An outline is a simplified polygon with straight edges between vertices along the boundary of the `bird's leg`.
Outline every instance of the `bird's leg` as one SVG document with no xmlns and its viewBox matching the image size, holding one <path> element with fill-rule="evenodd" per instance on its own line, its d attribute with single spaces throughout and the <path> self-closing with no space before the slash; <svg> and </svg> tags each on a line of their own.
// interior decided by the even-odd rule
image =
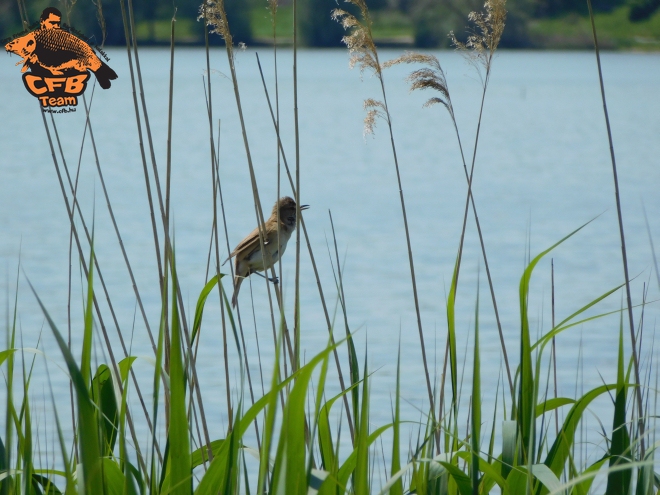
<svg viewBox="0 0 660 495">
<path fill-rule="evenodd" d="M 268 280 L 275 284 L 278 284 L 279 282 L 278 277 L 267 277 L 264 275 L 258 272 L 254 271 L 252 273 L 260 276 L 267 279 Z"/>
</svg>

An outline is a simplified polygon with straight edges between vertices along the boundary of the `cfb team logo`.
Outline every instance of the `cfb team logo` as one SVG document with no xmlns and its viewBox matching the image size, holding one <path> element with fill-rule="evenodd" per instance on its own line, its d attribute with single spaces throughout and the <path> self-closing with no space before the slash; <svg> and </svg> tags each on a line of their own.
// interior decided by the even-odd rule
<svg viewBox="0 0 660 495">
<path fill-rule="evenodd" d="M 111 85 L 111 80 L 117 79 L 117 74 L 103 61 L 98 56 L 87 42 L 70 32 L 71 28 L 61 24 L 61 12 L 54 7 L 45 8 L 35 29 L 17 34 L 5 44 L 6 51 L 23 57 L 16 65 L 22 65 L 23 81 L 27 90 L 40 101 L 42 110 L 60 112 L 75 111 L 75 108 L 69 110 L 65 107 L 76 107 L 79 97 L 85 90 L 92 70 L 101 88 L 108 89 Z M 108 61 L 106 54 L 97 47 L 100 54 Z"/>
</svg>

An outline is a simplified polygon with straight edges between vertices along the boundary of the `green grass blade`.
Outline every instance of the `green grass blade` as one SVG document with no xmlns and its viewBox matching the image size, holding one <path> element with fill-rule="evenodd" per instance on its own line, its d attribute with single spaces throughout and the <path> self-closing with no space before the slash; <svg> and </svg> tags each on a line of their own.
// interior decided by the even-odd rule
<svg viewBox="0 0 660 495">
<path fill-rule="evenodd" d="M 6 349 L 8 350 L 1 351 L 0 354 L 0 366 L 11 356 L 16 352 L 16 349 Z"/>
<path fill-rule="evenodd" d="M 341 340 L 334 345 L 328 347 L 318 354 L 306 365 L 278 384 L 257 401 L 241 416 L 237 414 L 236 424 L 231 434 L 240 440 L 256 417 L 277 395 L 281 390 L 294 380 L 296 380 L 304 373 L 311 375 L 311 371 L 339 345 L 345 341 Z M 212 461 L 207 471 L 202 478 L 195 492 L 196 495 L 215 495 L 217 492 L 217 487 L 222 485 L 222 481 L 226 471 L 226 461 L 229 455 L 229 442 L 225 441 L 221 447 L 217 457 Z"/>
<path fill-rule="evenodd" d="M 112 455 L 117 435 L 119 425 L 118 410 L 113 383 L 110 370 L 107 366 L 102 364 L 98 368 L 96 373 L 93 379 L 91 388 L 92 396 L 97 408 L 97 423 L 101 432 L 101 449 L 103 457 Z"/>
<path fill-rule="evenodd" d="M 452 477 L 458 488 L 460 495 L 472 495 L 473 491 L 472 489 L 470 477 L 467 475 L 455 465 L 451 463 L 443 461 L 436 461 L 442 466 L 446 469 L 451 477 Z"/>
<path fill-rule="evenodd" d="M 72 476 L 71 463 L 67 452 L 67 448 L 59 419 L 59 415 L 57 410 L 49 373 L 47 363 L 46 366 L 46 372 L 48 379 L 51 401 L 53 409 L 56 428 L 58 436 L 58 441 L 60 449 L 60 453 L 64 467 L 65 487 L 65 495 L 75 495 L 76 493 L 75 481 Z M 4 495 L 6 494 L 2 494 L 2 490 L 0 490 L 0 494 Z"/>
<path fill-rule="evenodd" d="M 172 294 L 171 344 L 170 353 L 170 418 L 168 434 L 169 452 L 170 483 L 172 495 L 184 495 L 192 493 L 192 472 L 188 425 L 186 409 L 186 386 L 185 373 L 183 368 L 184 344 L 181 335 L 180 322 L 177 299 L 177 293 L 173 289 Z M 174 255 L 172 255 L 172 285 L 176 288 L 177 280 Z"/>
<path fill-rule="evenodd" d="M 208 460 L 208 449 L 206 445 L 192 452 L 191 457 L 191 464 L 193 469 L 201 465 Z M 219 439 L 211 442 L 211 446 L 212 452 L 214 456 L 219 452 L 222 446 L 226 439 Z"/>
<path fill-rule="evenodd" d="M 457 281 L 459 265 L 458 256 L 455 264 L 447 305 L 448 337 L 449 341 L 450 371 L 452 390 L 452 400 L 451 404 L 454 409 L 457 407 L 456 402 L 458 399 L 458 381 L 456 349 L 455 320 L 455 300 L 457 285 Z"/>
<path fill-rule="evenodd" d="M 153 432 L 151 438 L 151 485 L 150 489 L 152 493 L 158 493 L 158 486 L 156 468 L 156 446 L 157 438 L 155 433 L 158 420 L 158 406 L 160 391 L 161 376 L 163 375 L 163 370 L 162 365 L 164 350 L 165 318 L 166 316 L 164 313 L 165 303 L 162 306 L 157 346 L 156 357 L 156 361 L 154 369 L 152 406 Z M 164 461 L 167 462 L 167 456 Z"/>
<path fill-rule="evenodd" d="M 218 275 L 215 275 L 208 281 L 203 289 L 200 294 L 196 307 L 194 320 L 191 337 L 191 346 L 194 342 L 196 337 L 201 327 L 202 320 L 205 303 L 208 296 L 218 282 Z M 225 275 L 220 274 L 220 279 Z"/>
<path fill-rule="evenodd" d="M 623 287 L 626 284 L 622 284 L 609 290 L 600 296 L 590 302 L 557 324 L 554 328 L 535 343 L 531 348 L 531 350 L 536 349 L 539 345 L 544 346 L 554 337 L 561 332 L 573 326 L 579 325 L 587 321 L 620 312 L 624 311 L 623 309 L 594 316 L 585 320 L 581 320 L 569 325 L 566 324 L 580 314 L 584 312 Z"/>
<path fill-rule="evenodd" d="M 653 495 L 657 492 L 654 491 L 654 468 L 653 464 L 654 456 L 654 450 L 652 449 L 648 452 L 647 452 L 644 459 L 646 463 L 642 465 L 638 471 L 638 478 L 636 490 L 636 495 Z M 622 472 L 630 473 L 632 470 L 625 470 Z"/>
<path fill-rule="evenodd" d="M 535 458 L 535 420 L 536 392 L 532 361 L 530 333 L 527 304 L 528 300 L 530 282 L 534 268 L 543 257 L 578 232 L 593 220 L 586 223 L 566 236 L 556 243 L 536 256 L 528 265 L 521 278 L 519 288 L 519 299 L 521 322 L 519 379 L 519 392 L 517 408 L 517 416 L 518 430 L 521 440 L 520 444 L 523 456 L 523 463 Z"/>
<path fill-rule="evenodd" d="M 87 493 L 94 493 L 104 486 L 101 467 L 101 458 L 95 419 L 95 409 L 90 399 L 89 393 L 81 372 L 76 363 L 67 345 L 29 280 L 27 281 L 41 308 L 54 335 L 61 352 L 65 360 L 76 394 L 78 409 L 78 437 L 80 444 L 80 458 L 84 480 L 84 485 Z"/>
<path fill-rule="evenodd" d="M 401 346 L 399 341 L 397 360 L 395 403 L 393 426 L 392 457 L 390 475 L 392 477 L 401 470 L 400 459 L 400 373 L 400 364 Z M 389 490 L 389 495 L 403 495 L 403 484 L 401 479 L 397 478 L 391 486 Z"/>
<path fill-rule="evenodd" d="M 599 471 L 603 465 L 608 459 L 607 457 L 603 457 L 603 458 L 597 461 L 587 468 L 582 474 L 588 476 L 587 478 L 578 483 L 574 485 L 574 490 L 572 495 L 579 495 L 586 494 L 590 493 L 590 489 L 592 484 L 594 480 L 594 476 L 590 476 L 591 473 L 595 473 Z"/>
<path fill-rule="evenodd" d="M 360 380 L 327 401 L 321 409 L 318 419 L 318 428 L 319 448 L 323 463 L 324 469 L 329 473 L 319 492 L 323 495 L 335 494 L 338 488 L 336 481 L 338 477 L 339 464 L 338 453 L 338 445 L 333 447 L 332 437 L 329 419 L 329 413 L 335 402 L 346 394 L 357 388 L 361 382 Z M 358 418 L 359 414 L 354 417 Z"/>
<path fill-rule="evenodd" d="M 569 456 L 578 424 L 582 417 L 583 413 L 591 402 L 600 395 L 616 388 L 616 384 L 608 384 L 596 388 L 583 395 L 573 406 L 567 415 L 563 425 L 544 462 L 558 478 L 559 477 Z"/>
<path fill-rule="evenodd" d="M 123 386 L 119 407 L 119 417 L 118 421 L 119 427 L 119 457 L 124 478 L 123 494 L 128 495 L 138 495 L 136 488 L 134 483 L 137 481 L 139 487 L 142 489 L 146 488 L 142 482 L 142 478 L 138 470 L 129 462 L 126 447 L 126 416 L 128 408 L 127 400 L 128 392 L 128 372 L 135 359 L 134 357 L 127 357 L 119 363 L 121 379 Z"/>
<path fill-rule="evenodd" d="M 307 493 L 307 474 L 301 467 L 306 465 L 305 422 L 305 404 L 309 382 L 315 367 L 303 367 L 304 372 L 299 375 L 289 396 L 284 410 L 282 430 L 280 436 L 280 442 L 285 441 L 283 454 L 286 464 L 286 469 L 282 471 L 286 473 L 286 495 L 303 495 Z M 323 359 L 324 366 L 327 366 L 327 353 Z"/>
<path fill-rule="evenodd" d="M 346 487 L 350 476 L 356 468 L 357 462 L 357 446 L 350 455 L 346 459 L 338 471 L 337 480 L 341 488 L 342 487 Z M 391 423 L 378 428 L 368 436 L 366 444 L 368 448 L 387 430 L 393 426 Z"/>
<path fill-rule="evenodd" d="M 127 381 L 128 374 L 132 365 L 137 358 L 136 356 L 128 356 L 120 361 L 118 364 L 120 375 L 120 379 L 122 383 Z"/>
<path fill-rule="evenodd" d="M 544 464 L 536 464 L 532 466 L 531 472 L 533 476 L 543 484 L 543 486 L 549 490 L 554 490 L 558 489 L 561 485 L 561 483 L 555 474 Z"/>
<path fill-rule="evenodd" d="M 367 357 L 365 352 L 365 358 L 363 374 L 364 378 L 362 386 L 362 401 L 359 419 L 356 423 L 357 428 L 356 435 L 356 464 L 354 474 L 354 493 L 357 495 L 369 495 L 369 447 L 368 443 L 369 429 L 369 393 L 367 371 Z"/>
<path fill-rule="evenodd" d="M 225 487 L 228 469 L 228 461 L 230 454 L 230 449 L 233 436 L 237 435 L 236 428 L 228 433 L 227 437 L 220 446 L 217 452 L 214 452 L 214 458 L 195 491 L 195 495 L 216 495 L 219 491 L 219 487 Z"/>
<path fill-rule="evenodd" d="M 483 481 L 481 483 L 481 487 L 490 486 L 488 489 L 482 488 L 480 489 L 480 493 L 489 493 L 494 485 L 497 484 L 504 494 L 508 492 L 508 484 L 501 474 L 501 461 L 497 459 L 491 465 L 487 460 L 480 456 L 477 456 L 477 463 L 479 471 L 484 473 Z M 455 456 L 469 462 L 474 462 L 473 453 L 464 451 L 460 451 L 455 454 Z"/>
<path fill-rule="evenodd" d="M 507 479 L 512 468 L 517 465 L 516 453 L 517 437 L 517 423 L 514 421 L 503 421 L 502 428 L 502 476 Z"/>
<path fill-rule="evenodd" d="M 479 333 L 479 292 L 477 288 L 477 298 L 475 312 L 475 336 L 473 366 L 472 403 L 471 412 L 472 416 L 471 421 L 471 450 L 472 454 L 471 471 L 472 495 L 479 495 L 479 460 L 480 444 L 481 422 L 481 400 L 480 377 Z"/>
<path fill-rule="evenodd" d="M 18 287 L 20 270 L 17 274 L 14 300 L 13 317 L 11 324 L 8 323 L 7 334 L 7 349 L 12 351 L 7 355 L 6 386 L 6 399 L 7 401 L 5 415 L 5 430 L 4 465 L 6 469 L 10 469 L 12 465 L 13 437 L 12 425 L 13 423 L 12 419 L 15 414 L 13 398 L 13 387 L 14 365 L 15 359 L 14 354 L 17 323 L 18 305 Z M 13 492 L 14 486 L 11 478 L 0 481 L 0 495 L 8 495 Z M 9 308 L 7 308 L 7 314 L 9 314 Z"/>
<path fill-rule="evenodd" d="M 563 397 L 559 397 L 555 398 L 552 398 L 538 404 L 537 403 L 535 414 L 537 418 L 544 414 L 552 411 L 556 409 L 565 405 L 572 404 L 576 402 L 574 399 Z"/>
<path fill-rule="evenodd" d="M 35 495 L 42 493 L 45 495 L 62 495 L 62 493 L 53 482 L 51 478 L 37 474 L 33 474 L 31 487 Z"/>
<path fill-rule="evenodd" d="M 262 495 L 266 490 L 266 484 L 267 474 L 270 468 L 270 451 L 273 440 L 274 433 L 275 417 L 276 419 L 278 393 L 271 393 L 267 405 L 267 409 L 265 414 L 264 431 L 262 437 L 262 447 L 260 461 L 257 490 L 257 495 Z M 280 380 L 280 351 L 282 343 L 282 325 L 280 325 L 280 330 L 278 333 L 275 352 L 272 378 L 270 391 L 277 391 Z"/>
<path fill-rule="evenodd" d="M 8 469 L 7 460 L 7 453 L 3 442 L 0 436 L 0 474 Z M 9 479 L 6 478 L 0 481 L 0 495 L 8 495 L 9 491 Z"/>
<path fill-rule="evenodd" d="M 316 392 L 316 397 L 314 413 L 313 412 L 314 423 L 311 428 L 310 436 L 310 449 L 317 431 L 319 427 L 319 420 L 322 400 L 324 393 L 328 367 L 328 359 L 323 360 Z M 308 457 L 307 480 L 308 490 L 313 491 L 315 495 L 329 472 L 316 469 L 313 465 L 314 455 L 310 452 Z M 330 339 L 328 345 L 332 344 Z"/>
<path fill-rule="evenodd" d="M 80 369 L 84 383 L 89 387 L 91 376 L 91 354 L 93 335 L 93 302 L 94 298 L 93 285 L 94 250 L 92 245 L 87 282 L 87 297 L 85 310 L 84 323 L 83 343 Z"/>
<path fill-rule="evenodd" d="M 118 464 L 112 458 L 105 457 L 103 460 L 103 464 L 102 468 L 106 484 L 104 495 L 124 495 L 125 480 L 125 476 Z"/>
<path fill-rule="evenodd" d="M 21 455 L 23 475 L 23 479 L 25 483 L 26 494 L 30 494 L 31 490 L 32 478 L 34 472 L 33 457 L 32 430 L 29 397 L 29 386 L 31 375 L 31 370 L 29 377 L 26 377 L 25 360 L 23 357 L 23 400 L 21 410 L 21 425 L 23 429 L 23 434 L 19 441 L 19 448 Z"/>
<path fill-rule="evenodd" d="M 612 435 L 609 452 L 610 457 L 609 464 L 610 467 L 621 464 L 626 464 L 630 462 L 630 441 L 626 421 L 627 382 L 625 381 L 624 368 L 623 325 L 623 312 L 620 323 L 616 394 L 614 408 L 613 426 Z M 609 471 L 608 476 L 606 495 L 627 495 L 630 493 L 632 473 L 629 469 L 621 471 Z"/>
</svg>

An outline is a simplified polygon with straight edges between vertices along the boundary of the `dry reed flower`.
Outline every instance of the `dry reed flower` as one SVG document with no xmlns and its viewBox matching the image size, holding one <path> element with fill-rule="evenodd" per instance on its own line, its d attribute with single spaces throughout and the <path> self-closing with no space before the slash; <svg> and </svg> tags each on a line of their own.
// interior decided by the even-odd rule
<svg viewBox="0 0 660 495">
<path fill-rule="evenodd" d="M 219 34 L 225 41 L 228 46 L 232 46 L 233 40 L 232 36 L 230 32 L 225 10 L 224 5 L 224 0 L 207 0 L 200 5 L 197 21 L 204 20 L 207 26 L 211 26 L 212 28 L 211 33 Z"/>
<path fill-rule="evenodd" d="M 487 0 L 484 5 L 485 12 L 472 12 L 468 15 L 468 19 L 476 25 L 478 31 L 472 30 L 465 43 L 458 41 L 452 30 L 449 34 L 452 43 L 478 71 L 481 74 L 479 65 L 483 66 L 489 75 L 492 59 L 500 41 L 505 25 L 507 11 L 505 7 L 506 0 Z"/>
<path fill-rule="evenodd" d="M 434 104 L 441 104 L 446 107 L 449 112 L 453 114 L 453 110 L 444 72 L 436 56 L 411 52 L 405 52 L 402 56 L 384 63 L 382 68 L 387 68 L 396 65 L 404 63 L 408 64 L 415 63 L 426 65 L 426 67 L 413 71 L 406 79 L 410 84 L 410 91 L 429 89 L 439 92 L 439 96 L 433 97 L 425 102 L 424 107 L 430 106 Z"/>
<path fill-rule="evenodd" d="M 349 67 L 359 66 L 361 77 L 365 70 L 370 69 L 376 77 L 382 81 L 382 68 L 378 60 L 377 49 L 372 36 L 371 29 L 372 21 L 365 0 L 344 0 L 354 5 L 360 10 L 362 21 L 353 15 L 341 9 L 335 9 L 331 16 L 333 20 L 340 22 L 344 29 L 351 32 L 342 38 L 342 42 L 347 45 L 350 54 Z M 378 117 L 388 120 L 388 113 L 386 105 L 380 101 L 370 98 L 365 100 L 363 106 L 367 113 L 364 119 L 364 126 L 363 135 L 374 134 L 375 125 Z"/>
<path fill-rule="evenodd" d="M 369 134 L 374 134 L 374 130 L 376 125 L 376 118 L 379 117 L 387 121 L 387 111 L 383 102 L 371 98 L 365 100 L 363 106 L 367 113 L 364 119 L 364 129 L 363 134 L 365 138 Z"/>
<path fill-rule="evenodd" d="M 345 0 L 361 9 L 362 22 L 353 15 L 341 9 L 334 9 L 331 15 L 332 19 L 341 23 L 342 27 L 350 33 L 342 38 L 342 42 L 347 45 L 350 56 L 349 66 L 352 68 L 358 65 L 360 69 L 361 74 L 367 69 L 371 69 L 377 77 L 381 78 L 381 68 L 378 62 L 378 58 L 375 44 L 371 32 L 371 20 L 368 9 L 364 0 Z"/>
<path fill-rule="evenodd" d="M 269 9 L 272 16 L 274 17 L 276 14 L 278 7 L 278 0 L 267 0 L 268 5 L 268 9 Z"/>
</svg>

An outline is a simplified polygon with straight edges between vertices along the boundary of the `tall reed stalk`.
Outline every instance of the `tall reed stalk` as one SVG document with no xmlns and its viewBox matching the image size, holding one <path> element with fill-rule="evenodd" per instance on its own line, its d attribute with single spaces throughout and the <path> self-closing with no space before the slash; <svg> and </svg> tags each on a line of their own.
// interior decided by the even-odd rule
<svg viewBox="0 0 660 495">
<path fill-rule="evenodd" d="M 316 262 L 305 223 L 304 217 L 301 211 L 300 220 L 316 282 L 323 311 L 328 331 L 334 344 L 333 330 Z M 295 186 L 291 172 L 281 140 L 279 129 L 279 123 L 274 112 L 261 65 L 258 54 L 256 54 L 257 61 L 271 117 L 276 133 L 279 153 L 285 168 L 291 189 L 295 191 Z M 349 364 L 352 382 L 354 384 L 359 381 L 359 372 L 357 368 L 357 359 L 355 355 L 355 351 L 351 336 L 347 335 L 348 342 Z M 335 348 L 333 352 L 338 373 L 338 377 L 342 392 L 346 390 L 343 374 L 338 354 Z M 344 395 L 344 402 L 346 407 L 347 419 L 352 441 L 354 440 L 354 433 L 353 418 L 346 398 Z"/>
<path fill-rule="evenodd" d="M 599 47 L 591 0 L 587 1 L 594 42 L 600 89 L 609 145 L 609 149 L 611 161 L 619 230 L 626 293 L 628 320 L 632 347 L 636 389 L 636 394 L 638 413 L 638 425 L 640 437 L 641 458 L 644 458 L 645 450 L 645 426 L 644 418 L 645 414 L 643 406 L 639 364 L 633 314 L 632 300 L 630 287 L 627 255 L 619 189 L 618 177 L 612 136 L 603 79 Z"/>
<path fill-rule="evenodd" d="M 429 401 L 431 412 L 435 410 L 435 402 L 427 360 L 421 317 L 410 237 L 402 183 L 393 132 L 391 116 L 387 102 L 383 73 L 372 31 L 372 20 L 365 0 L 345 0 L 359 8 L 362 21 L 358 20 L 355 16 L 341 9 L 335 9 L 332 14 L 333 19 L 341 23 L 344 29 L 352 31 L 341 40 L 347 45 L 350 55 L 350 67 L 359 66 L 361 73 L 368 69 L 376 76 L 380 84 L 382 101 L 371 99 L 365 100 L 364 105 L 367 115 L 365 119 L 365 132 L 373 132 L 376 118 L 380 117 L 384 119 L 388 126 L 391 148 L 396 174 L 405 232 L 414 303 L 422 357 Z"/>
</svg>

